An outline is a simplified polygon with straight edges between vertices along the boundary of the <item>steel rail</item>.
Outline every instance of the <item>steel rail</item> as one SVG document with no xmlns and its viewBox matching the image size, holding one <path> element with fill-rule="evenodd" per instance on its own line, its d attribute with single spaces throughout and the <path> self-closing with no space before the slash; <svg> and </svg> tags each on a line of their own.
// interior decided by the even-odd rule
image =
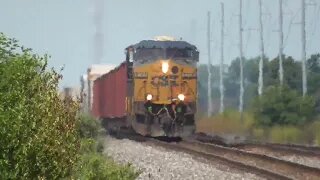
<svg viewBox="0 0 320 180">
<path fill-rule="evenodd" d="M 251 143 L 247 143 L 249 144 L 244 144 L 233 146 L 237 148 L 246 150 L 247 149 L 256 149 L 264 151 L 274 152 L 278 152 L 284 155 L 292 155 L 309 157 L 319 159 L 320 161 L 320 149 L 319 151 L 316 147 L 300 146 L 298 147 L 289 145 L 281 144 L 260 143 L 255 143 L 257 144 Z"/>
<path fill-rule="evenodd" d="M 320 147 L 312 146 L 308 146 L 292 144 L 267 143 L 255 142 L 236 143 L 232 144 L 228 144 L 223 141 L 223 139 L 218 137 L 218 136 L 214 137 L 203 135 L 197 135 L 193 138 L 198 141 L 202 142 L 214 144 L 219 145 L 221 145 L 225 147 L 233 147 L 241 149 L 256 148 L 254 149 L 266 150 L 270 152 L 279 152 L 286 155 L 293 155 L 309 157 L 320 159 Z"/>
<path fill-rule="evenodd" d="M 144 142 L 145 143 L 150 144 L 155 146 L 159 146 L 163 147 L 167 149 L 174 150 L 181 152 L 185 152 L 189 154 L 193 155 L 197 157 L 201 157 L 207 160 L 212 161 L 216 163 L 218 162 L 237 169 L 240 170 L 250 173 L 258 175 L 259 177 L 263 177 L 267 179 L 287 180 L 292 178 L 286 175 L 280 174 L 258 166 L 253 165 L 231 158 L 229 158 L 224 155 L 220 153 L 216 153 L 212 152 L 212 148 L 210 151 L 205 150 L 203 146 L 198 146 L 197 142 L 192 142 L 192 143 L 185 141 L 183 141 L 175 143 L 170 143 L 154 139 L 149 139 Z"/>
<path fill-rule="evenodd" d="M 204 143 L 196 141 L 185 140 L 180 142 L 180 146 L 181 146 L 195 150 L 199 152 L 205 153 L 209 153 L 214 155 L 221 156 L 234 161 L 242 162 L 250 166 L 258 167 L 264 170 L 269 171 L 288 178 L 297 179 L 320 179 L 320 169 L 299 164 L 271 157 L 264 155 L 253 153 L 245 151 L 235 148 L 225 147 L 208 143 Z"/>
</svg>

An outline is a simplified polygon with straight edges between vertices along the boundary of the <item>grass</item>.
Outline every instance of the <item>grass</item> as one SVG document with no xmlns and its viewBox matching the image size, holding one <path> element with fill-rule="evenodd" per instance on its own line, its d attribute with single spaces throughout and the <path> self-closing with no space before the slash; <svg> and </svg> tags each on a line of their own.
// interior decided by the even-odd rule
<svg viewBox="0 0 320 180">
<path fill-rule="evenodd" d="M 201 118 L 196 122 L 197 132 L 211 133 L 220 134 L 239 134 L 244 135 L 250 133 L 251 127 L 253 126 L 254 120 L 252 115 L 248 113 L 244 113 L 242 120 L 241 121 L 240 114 L 241 113 L 234 111 L 227 111 L 223 113 L 209 118 L 205 117 Z"/>
<path fill-rule="evenodd" d="M 256 125 L 254 117 L 251 113 L 247 112 L 244 113 L 241 121 L 240 117 L 240 113 L 234 110 L 230 110 L 220 114 L 216 115 L 209 118 L 205 117 L 198 117 L 198 120 L 196 122 L 196 132 L 202 132 L 208 134 L 225 135 L 227 134 L 244 136 L 248 137 L 252 140 L 256 140 L 261 142 L 282 143 L 301 144 L 316 145 L 320 146 L 320 118 L 319 118 L 311 123 L 300 126 L 276 126 L 268 127 L 260 126 Z"/>
<path fill-rule="evenodd" d="M 303 130 L 298 128 L 299 127 L 287 126 L 275 126 L 270 129 L 269 136 L 270 140 L 275 143 L 290 143 L 299 144 L 303 144 L 305 141 Z"/>
<path fill-rule="evenodd" d="M 314 132 L 314 138 L 315 136 L 314 141 L 316 142 L 313 142 L 319 146 L 320 146 L 320 120 L 318 120 L 311 124 L 311 131 Z"/>
</svg>

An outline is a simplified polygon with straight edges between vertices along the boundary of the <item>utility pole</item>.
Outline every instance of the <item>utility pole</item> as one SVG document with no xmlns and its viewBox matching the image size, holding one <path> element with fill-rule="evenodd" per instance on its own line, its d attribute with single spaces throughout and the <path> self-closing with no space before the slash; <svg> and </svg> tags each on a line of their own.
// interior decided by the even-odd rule
<svg viewBox="0 0 320 180">
<path fill-rule="evenodd" d="M 302 82 L 303 96 L 305 96 L 307 92 L 307 81 L 306 64 L 305 65 L 306 57 L 306 40 L 305 23 L 305 0 L 301 0 L 302 6 L 301 22 L 302 24 L 301 28 L 302 42 Z"/>
<path fill-rule="evenodd" d="M 224 85 L 223 81 L 224 63 L 224 3 L 221 3 L 221 51 L 220 68 L 220 113 L 224 112 Z"/>
<path fill-rule="evenodd" d="M 263 66 L 264 50 L 264 46 L 263 31 L 262 14 L 262 0 L 259 0 L 259 19 L 260 29 L 259 27 L 260 33 L 260 50 L 261 52 L 259 66 L 259 71 L 258 88 L 258 92 L 259 96 L 261 96 L 263 92 Z"/>
<path fill-rule="evenodd" d="M 283 83 L 283 61 L 282 57 L 283 53 L 283 15 L 282 8 L 283 0 L 279 0 L 279 39 L 280 37 L 279 46 L 279 74 L 280 84 L 282 87 Z"/>
<path fill-rule="evenodd" d="M 239 112 L 241 113 L 241 117 L 242 117 L 243 109 L 243 98 L 244 90 L 243 69 L 243 46 L 242 35 L 243 31 L 242 24 L 242 0 L 240 0 L 240 6 L 239 23 L 239 42 L 240 60 L 240 86 L 239 107 Z"/>
<path fill-rule="evenodd" d="M 212 103 L 211 86 L 211 54 L 211 39 L 210 35 L 211 31 L 210 30 L 211 20 L 211 16 L 210 12 L 208 12 L 208 16 L 207 29 L 207 40 L 208 56 L 208 66 L 207 64 L 208 72 L 208 108 L 207 115 L 209 118 L 212 114 Z"/>
</svg>

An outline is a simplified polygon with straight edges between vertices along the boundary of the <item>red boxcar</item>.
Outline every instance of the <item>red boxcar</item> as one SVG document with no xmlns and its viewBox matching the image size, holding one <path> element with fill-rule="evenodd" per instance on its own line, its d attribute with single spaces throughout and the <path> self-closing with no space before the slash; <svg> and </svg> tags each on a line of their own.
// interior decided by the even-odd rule
<svg viewBox="0 0 320 180">
<path fill-rule="evenodd" d="M 125 62 L 114 69 L 98 78 L 94 81 L 93 90 L 93 99 L 92 114 L 97 118 L 120 118 L 126 116 L 126 107 L 127 85 L 127 66 Z"/>
<path fill-rule="evenodd" d="M 101 85 L 101 81 L 96 81 L 93 86 L 93 98 L 92 102 L 93 100 L 92 107 L 92 114 L 96 117 L 98 117 L 100 113 L 99 106 L 100 108 L 99 96 L 100 98 L 99 92 L 100 94 Z"/>
</svg>

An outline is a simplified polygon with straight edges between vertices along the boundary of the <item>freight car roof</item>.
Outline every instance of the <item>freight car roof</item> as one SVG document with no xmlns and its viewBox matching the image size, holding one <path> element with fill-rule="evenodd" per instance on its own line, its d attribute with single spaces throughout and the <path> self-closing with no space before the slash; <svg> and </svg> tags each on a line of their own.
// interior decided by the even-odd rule
<svg viewBox="0 0 320 180">
<path fill-rule="evenodd" d="M 88 67 L 87 74 L 87 80 L 93 81 L 94 80 L 104 74 L 109 72 L 110 71 L 115 68 L 115 66 L 110 64 L 93 64 L 89 69 Z"/>
<path fill-rule="evenodd" d="M 126 64 L 126 61 L 123 61 L 121 64 L 115 67 L 109 71 L 103 74 L 95 80 L 99 80 L 104 78 L 110 74 L 114 73 L 113 72 L 117 71 L 123 66 Z"/>
<path fill-rule="evenodd" d="M 136 44 L 132 46 L 132 47 L 136 49 L 141 48 L 176 48 L 182 49 L 187 48 L 194 50 L 197 50 L 196 46 L 193 45 L 187 42 L 183 41 L 163 41 L 147 40 L 143 40 Z"/>
</svg>

